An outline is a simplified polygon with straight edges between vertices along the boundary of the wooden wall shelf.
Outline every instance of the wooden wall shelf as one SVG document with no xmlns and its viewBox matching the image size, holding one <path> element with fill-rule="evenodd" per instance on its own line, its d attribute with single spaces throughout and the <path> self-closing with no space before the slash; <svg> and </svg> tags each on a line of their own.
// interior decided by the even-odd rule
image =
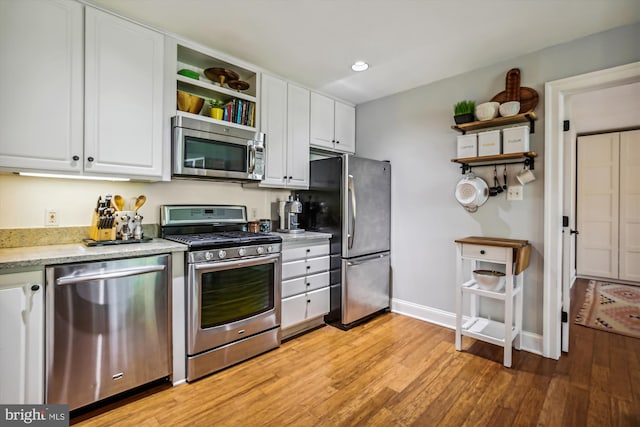
<svg viewBox="0 0 640 427">
<path fill-rule="evenodd" d="M 523 163 L 533 170 L 534 168 L 534 159 L 538 153 L 531 151 L 527 152 L 511 153 L 506 154 L 494 155 L 477 157 L 461 158 L 451 159 L 451 162 L 453 162 L 461 164 L 462 172 L 464 174 L 474 166 L 491 166 L 498 165 Z"/>
<path fill-rule="evenodd" d="M 479 130 L 494 127 L 516 124 L 523 123 L 529 123 L 531 135 L 535 132 L 535 120 L 537 120 L 536 114 L 532 111 L 526 113 L 522 113 L 514 116 L 506 117 L 500 117 L 489 120 L 472 122 L 451 126 L 451 128 L 465 134 L 469 131 Z"/>
</svg>

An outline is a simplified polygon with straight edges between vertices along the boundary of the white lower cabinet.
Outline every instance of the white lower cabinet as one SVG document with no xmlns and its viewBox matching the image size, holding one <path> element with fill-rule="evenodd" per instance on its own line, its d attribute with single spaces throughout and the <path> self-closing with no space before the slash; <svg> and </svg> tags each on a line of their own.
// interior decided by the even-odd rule
<svg viewBox="0 0 640 427">
<path fill-rule="evenodd" d="M 329 270 L 330 264 L 328 239 L 320 239 L 311 241 L 283 243 L 282 288 L 281 326 L 283 339 L 289 337 L 324 323 L 323 316 L 329 312 Z"/>
<path fill-rule="evenodd" d="M 44 402 L 44 271 L 35 271 L 0 274 L 0 404 L 40 404 Z"/>
</svg>

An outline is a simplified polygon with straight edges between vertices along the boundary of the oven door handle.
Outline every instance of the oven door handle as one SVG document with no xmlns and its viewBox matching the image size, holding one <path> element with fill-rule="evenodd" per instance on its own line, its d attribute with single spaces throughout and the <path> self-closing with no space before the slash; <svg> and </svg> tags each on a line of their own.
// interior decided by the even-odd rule
<svg viewBox="0 0 640 427">
<path fill-rule="evenodd" d="M 222 261 L 191 264 L 196 271 L 203 270 L 211 270 L 226 269 L 240 267 L 246 267 L 277 262 L 280 257 L 280 253 L 263 256 L 238 260 L 226 261 Z"/>
<path fill-rule="evenodd" d="M 72 275 L 61 277 L 55 280 L 57 285 L 67 285 L 93 281 L 114 279 L 158 272 L 164 271 L 165 267 L 164 265 L 154 265 L 150 266 L 135 267 L 104 272 L 84 274 L 85 275 Z"/>
</svg>

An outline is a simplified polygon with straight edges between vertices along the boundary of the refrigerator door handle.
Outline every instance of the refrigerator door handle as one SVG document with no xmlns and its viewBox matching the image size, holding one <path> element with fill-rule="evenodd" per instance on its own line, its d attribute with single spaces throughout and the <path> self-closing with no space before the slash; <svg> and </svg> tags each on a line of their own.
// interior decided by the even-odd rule
<svg viewBox="0 0 640 427">
<path fill-rule="evenodd" d="M 356 200 L 354 183 L 354 179 L 353 175 L 349 174 L 348 177 L 348 190 L 350 194 L 351 212 L 350 225 L 350 229 L 348 232 L 348 248 L 352 250 L 353 242 L 355 234 L 356 212 Z"/>
<path fill-rule="evenodd" d="M 374 259 L 388 257 L 390 253 L 387 253 L 383 254 L 378 254 L 366 257 L 361 258 L 357 261 L 348 261 L 346 266 L 350 266 L 362 264 L 366 262 Z"/>
</svg>

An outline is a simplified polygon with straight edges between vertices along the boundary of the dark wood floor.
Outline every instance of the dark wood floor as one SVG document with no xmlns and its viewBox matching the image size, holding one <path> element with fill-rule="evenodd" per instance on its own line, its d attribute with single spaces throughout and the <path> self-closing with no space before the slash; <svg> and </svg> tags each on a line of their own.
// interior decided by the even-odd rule
<svg viewBox="0 0 640 427">
<path fill-rule="evenodd" d="M 170 388 L 73 419 L 72 423 L 84 426 L 383 426 L 609 426 L 640 426 L 640 340 L 571 324 L 570 354 L 556 361 L 522 351 L 515 351 L 512 369 L 502 367 L 502 348 L 464 337 L 462 353 L 454 350 L 454 331 L 397 314 L 385 314 L 364 325 L 346 332 L 330 327 L 325 327 L 285 343 L 278 349 L 191 384 Z M 587 281 L 577 281 L 572 307 L 572 320 L 580 304 Z"/>
</svg>

